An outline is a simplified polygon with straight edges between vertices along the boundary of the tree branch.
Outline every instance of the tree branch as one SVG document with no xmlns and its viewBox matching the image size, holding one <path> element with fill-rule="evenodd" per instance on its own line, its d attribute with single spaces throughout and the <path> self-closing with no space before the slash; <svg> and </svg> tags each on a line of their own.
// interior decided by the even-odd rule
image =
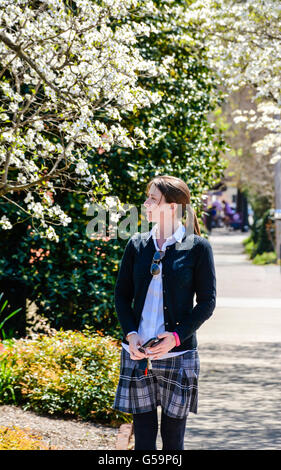
<svg viewBox="0 0 281 470">
<path fill-rule="evenodd" d="M 16 52 L 17 56 L 19 57 L 27 63 L 28 63 L 31 68 L 36 71 L 36 72 L 43 81 L 51 88 L 63 99 L 67 101 L 76 106 L 77 105 L 77 101 L 73 99 L 68 95 L 68 96 L 50 82 L 49 81 L 33 62 L 22 50 L 20 45 L 17 45 L 12 42 L 3 32 L 0 32 L 0 40 L 8 47 L 15 52 Z"/>
</svg>

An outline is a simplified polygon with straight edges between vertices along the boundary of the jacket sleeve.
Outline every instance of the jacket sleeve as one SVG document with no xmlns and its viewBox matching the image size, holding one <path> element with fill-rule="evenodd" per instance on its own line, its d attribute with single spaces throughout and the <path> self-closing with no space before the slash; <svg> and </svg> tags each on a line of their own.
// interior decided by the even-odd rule
<svg viewBox="0 0 281 470">
<path fill-rule="evenodd" d="M 181 343 L 193 335 L 196 330 L 212 315 L 216 305 L 216 277 L 213 253 L 211 245 L 208 240 L 204 239 L 204 241 L 200 247 L 200 248 L 194 269 L 194 288 L 196 296 L 196 304 L 190 313 L 186 315 L 185 319 L 176 327 L 175 331 L 178 333 Z"/>
<path fill-rule="evenodd" d="M 133 269 L 134 261 L 134 247 L 132 239 L 130 238 L 126 246 L 122 257 L 116 282 L 115 287 L 114 295 L 115 307 L 119 321 L 125 337 L 126 337 L 129 332 L 138 330 L 134 320 L 132 305 L 132 301 L 134 296 Z"/>
</svg>

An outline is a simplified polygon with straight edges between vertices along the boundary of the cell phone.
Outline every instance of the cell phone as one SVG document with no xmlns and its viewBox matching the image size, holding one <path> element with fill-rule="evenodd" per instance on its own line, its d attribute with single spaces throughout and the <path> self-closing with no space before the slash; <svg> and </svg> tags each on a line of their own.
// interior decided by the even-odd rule
<svg viewBox="0 0 281 470">
<path fill-rule="evenodd" d="M 150 347 L 151 348 L 157 345 L 162 341 L 164 340 L 164 338 L 160 338 L 154 337 L 144 343 L 139 349 L 139 351 L 144 353 L 146 351 L 142 348 L 146 348 Z"/>
</svg>

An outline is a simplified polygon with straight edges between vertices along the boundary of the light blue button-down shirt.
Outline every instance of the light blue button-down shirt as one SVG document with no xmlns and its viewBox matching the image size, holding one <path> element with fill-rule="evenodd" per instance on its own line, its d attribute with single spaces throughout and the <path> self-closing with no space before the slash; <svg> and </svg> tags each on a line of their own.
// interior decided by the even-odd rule
<svg viewBox="0 0 281 470">
<path fill-rule="evenodd" d="M 163 297 L 162 274 L 162 264 L 160 260 L 159 266 L 160 270 L 159 274 L 153 276 L 149 285 L 143 309 L 140 323 L 138 328 L 138 332 L 134 331 L 127 334 L 138 333 L 142 339 L 142 344 L 161 333 L 165 332 L 165 327 L 163 307 Z M 185 231 L 185 227 L 180 220 L 178 227 L 172 235 L 168 237 L 162 246 L 161 251 L 165 251 L 166 247 L 178 241 L 181 242 Z M 148 238 L 153 237 L 156 251 L 161 249 L 158 246 L 156 237 L 157 223 L 156 223 L 151 230 Z M 173 352 L 162 355 L 160 359 L 168 358 L 182 354 L 188 351 L 180 351 L 178 352 Z M 122 342 L 122 346 L 129 352 L 129 346 Z"/>
</svg>

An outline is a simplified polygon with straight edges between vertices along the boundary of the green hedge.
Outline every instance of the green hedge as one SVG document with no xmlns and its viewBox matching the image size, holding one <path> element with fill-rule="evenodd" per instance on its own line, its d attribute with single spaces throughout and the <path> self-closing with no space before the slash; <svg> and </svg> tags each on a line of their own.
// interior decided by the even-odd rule
<svg viewBox="0 0 281 470">
<path fill-rule="evenodd" d="M 131 416 L 112 409 L 114 399 L 119 377 L 120 355 L 120 345 L 111 337 L 94 334 L 87 330 L 81 332 L 60 330 L 51 336 L 41 334 L 35 335 L 30 339 L 8 340 L 3 342 L 4 348 L 0 353 L 1 360 L 0 375 L 0 403 L 4 404 L 11 403 L 22 406 L 26 409 L 57 415 L 68 415 L 88 420 L 90 419 L 111 425 L 116 426 L 123 422 L 131 422 Z"/>
<path fill-rule="evenodd" d="M 255 217 L 254 222 L 251 228 L 251 232 L 250 236 L 244 239 L 243 243 L 245 248 L 245 252 L 247 253 L 254 264 L 260 264 L 277 263 L 277 256 L 275 250 L 275 230 L 274 209 L 268 209 L 263 216 L 259 218 Z"/>
</svg>

